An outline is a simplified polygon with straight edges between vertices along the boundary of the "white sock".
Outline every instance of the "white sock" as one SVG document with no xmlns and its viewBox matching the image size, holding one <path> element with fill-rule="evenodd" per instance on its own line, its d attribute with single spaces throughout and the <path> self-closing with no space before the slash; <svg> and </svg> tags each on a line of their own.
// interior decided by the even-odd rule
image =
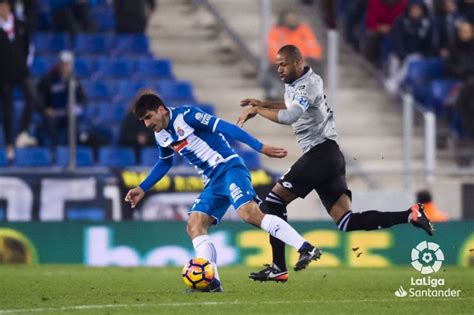
<svg viewBox="0 0 474 315">
<path fill-rule="evenodd" d="M 297 231 L 293 228 L 286 222 L 277 216 L 273 215 L 266 214 L 263 219 L 261 224 L 261 228 L 269 233 L 273 236 L 279 239 L 289 245 L 299 250 L 305 241 Z"/>
<path fill-rule="evenodd" d="M 205 259 L 211 262 L 213 266 L 216 279 L 220 280 L 216 263 L 217 259 L 217 253 L 214 245 L 208 235 L 200 235 L 192 240 L 196 255 L 196 257 Z"/>
</svg>

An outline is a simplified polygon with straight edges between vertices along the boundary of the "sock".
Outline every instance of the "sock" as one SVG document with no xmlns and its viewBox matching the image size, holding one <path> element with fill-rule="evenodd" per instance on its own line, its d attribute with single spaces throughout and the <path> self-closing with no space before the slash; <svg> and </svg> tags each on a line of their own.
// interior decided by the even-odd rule
<svg viewBox="0 0 474 315">
<path fill-rule="evenodd" d="M 265 203 L 269 214 L 275 215 L 287 222 L 287 205 L 278 195 L 271 191 L 266 198 Z M 285 248 L 286 244 L 277 238 L 270 235 L 270 243 L 272 248 L 273 266 L 282 271 L 287 271 L 285 255 Z"/>
<path fill-rule="evenodd" d="M 211 262 L 214 269 L 216 279 L 220 280 L 217 267 L 216 261 L 217 263 L 217 253 L 213 243 L 208 235 L 200 235 L 193 239 L 192 242 L 196 253 L 196 257 L 203 258 Z"/>
<path fill-rule="evenodd" d="M 298 251 L 305 242 L 305 241 L 297 231 L 293 228 L 286 222 L 280 218 L 274 215 L 266 214 L 263 219 L 261 223 L 261 228 L 269 233 L 273 236 L 281 240 L 287 244 L 297 249 Z"/>
<path fill-rule="evenodd" d="M 353 213 L 349 211 L 337 222 L 338 228 L 343 231 L 367 230 L 366 231 L 381 229 L 390 227 L 394 225 L 401 224 L 409 222 L 409 215 L 411 214 L 411 210 L 409 210 L 398 212 L 382 212 L 373 210 L 357 213 Z"/>
</svg>

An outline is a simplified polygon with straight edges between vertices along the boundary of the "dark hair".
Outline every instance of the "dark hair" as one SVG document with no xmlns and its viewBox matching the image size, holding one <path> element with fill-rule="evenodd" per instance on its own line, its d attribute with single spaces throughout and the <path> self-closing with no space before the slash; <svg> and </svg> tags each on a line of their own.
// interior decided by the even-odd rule
<svg viewBox="0 0 474 315">
<path fill-rule="evenodd" d="M 420 203 L 427 203 L 432 201 L 432 197 L 430 192 L 427 190 L 422 190 L 417 193 L 417 202 Z"/>
<path fill-rule="evenodd" d="M 7 0 L 0 0 L 0 4 L 5 3 L 9 5 L 10 5 L 9 1 Z"/>
<path fill-rule="evenodd" d="M 285 54 L 283 55 L 289 56 L 292 61 L 303 60 L 302 55 L 300 51 L 297 46 L 291 45 L 285 45 L 279 49 L 278 54 Z"/>
<path fill-rule="evenodd" d="M 133 112 L 135 116 L 139 119 L 143 118 L 147 112 L 149 110 L 153 111 L 157 110 L 160 106 L 164 106 L 166 108 L 163 101 L 162 100 L 158 95 L 151 93 L 143 93 L 138 96 L 134 102 L 133 107 Z"/>
</svg>

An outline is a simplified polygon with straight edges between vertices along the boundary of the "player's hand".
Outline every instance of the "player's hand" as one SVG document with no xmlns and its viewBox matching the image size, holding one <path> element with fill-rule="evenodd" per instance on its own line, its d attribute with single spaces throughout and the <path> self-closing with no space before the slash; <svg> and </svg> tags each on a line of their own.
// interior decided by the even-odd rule
<svg viewBox="0 0 474 315">
<path fill-rule="evenodd" d="M 258 107 L 262 106 L 262 101 L 255 99 L 245 99 L 240 101 L 240 106 L 242 106 L 242 107 L 251 105 L 252 106 Z"/>
<path fill-rule="evenodd" d="M 238 126 L 243 127 L 244 123 L 248 120 L 256 116 L 257 112 L 257 110 L 255 107 L 251 107 L 242 111 L 238 118 L 237 123 Z"/>
<path fill-rule="evenodd" d="M 125 198 L 125 202 L 130 203 L 131 207 L 134 208 L 140 200 L 144 197 L 145 193 L 140 187 L 136 187 L 128 191 L 128 192 Z"/>
<path fill-rule="evenodd" d="M 276 158 L 282 158 L 286 157 L 288 152 L 284 148 L 280 148 L 267 145 L 264 144 L 261 150 L 261 153 L 264 154 L 269 157 Z"/>
</svg>

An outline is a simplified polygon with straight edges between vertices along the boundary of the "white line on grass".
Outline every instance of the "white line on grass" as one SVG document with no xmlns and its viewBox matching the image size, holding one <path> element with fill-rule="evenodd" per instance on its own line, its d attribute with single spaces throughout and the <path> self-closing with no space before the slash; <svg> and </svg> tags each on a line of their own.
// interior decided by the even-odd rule
<svg viewBox="0 0 474 315">
<path fill-rule="evenodd" d="M 465 298 L 432 298 L 426 299 L 418 298 L 396 299 L 371 299 L 349 300 L 306 300 L 300 301 L 296 300 L 290 301 L 263 301 L 259 302 L 239 301 L 238 300 L 226 302 L 227 301 L 217 302 L 213 301 L 203 302 L 187 302 L 165 303 L 154 303 L 132 304 L 113 304 L 91 305 L 82 305 L 58 307 L 44 308 L 16 309 L 8 309 L 0 310 L 0 314 L 13 314 L 18 313 L 41 312 L 67 311 L 78 310 L 100 309 L 113 308 L 124 308 L 159 307 L 186 307 L 196 305 L 212 306 L 229 305 L 247 305 L 276 304 L 299 304 L 342 303 L 359 303 L 382 302 L 396 302 L 439 301 L 449 301 L 470 300 L 474 300 L 474 297 L 469 297 Z"/>
</svg>

